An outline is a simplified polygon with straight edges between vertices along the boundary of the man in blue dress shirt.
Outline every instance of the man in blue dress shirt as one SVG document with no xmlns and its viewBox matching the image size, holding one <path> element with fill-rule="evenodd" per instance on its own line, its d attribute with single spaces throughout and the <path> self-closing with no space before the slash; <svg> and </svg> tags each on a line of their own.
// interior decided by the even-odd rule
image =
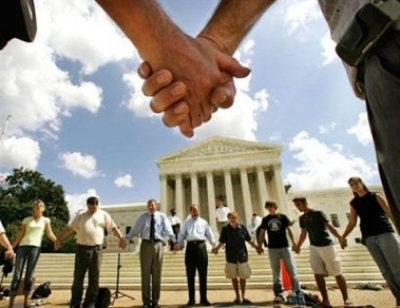
<svg viewBox="0 0 400 308">
<path fill-rule="evenodd" d="M 130 231 L 126 236 L 127 243 L 135 236 L 142 238 L 140 249 L 141 280 L 142 286 L 142 296 L 143 308 L 158 308 L 158 302 L 160 298 L 161 275 L 162 267 L 164 245 L 163 238 L 169 236 L 172 242 L 176 241 L 172 228 L 167 216 L 164 213 L 157 211 L 157 205 L 155 199 L 150 199 L 147 203 L 147 207 L 148 211 L 139 216 L 136 222 L 132 227 Z"/>
<path fill-rule="evenodd" d="M 194 204 L 190 206 L 190 217 L 185 222 L 178 236 L 178 244 L 176 245 L 176 249 L 183 248 L 185 239 L 187 243 L 185 255 L 185 263 L 188 286 L 189 300 L 187 305 L 191 306 L 195 305 L 195 280 L 196 268 L 199 274 L 200 294 L 200 304 L 203 306 L 210 306 L 211 304 L 207 298 L 207 280 L 208 258 L 208 254 L 206 244 L 206 240 L 208 240 L 214 248 L 216 244 L 211 227 L 207 221 L 199 216 L 199 206 Z"/>
</svg>

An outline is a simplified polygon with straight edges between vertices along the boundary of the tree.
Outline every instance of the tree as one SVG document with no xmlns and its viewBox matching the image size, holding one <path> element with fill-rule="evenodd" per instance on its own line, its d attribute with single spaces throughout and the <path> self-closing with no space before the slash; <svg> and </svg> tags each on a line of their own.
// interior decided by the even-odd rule
<svg viewBox="0 0 400 308">
<path fill-rule="evenodd" d="M 61 185 L 57 185 L 54 181 L 44 178 L 41 173 L 31 170 L 21 168 L 14 169 L 12 174 L 7 177 L 5 183 L 0 188 L 0 216 L 5 227 L 10 223 L 19 222 L 24 218 L 31 215 L 33 202 L 38 199 L 42 200 L 46 204 L 46 209 L 44 215 L 52 219 L 57 219 L 67 224 L 70 217 L 69 212 L 65 198 L 65 192 Z"/>
<path fill-rule="evenodd" d="M 0 187 L 0 217 L 10 239 L 13 240 L 19 230 L 21 222 L 24 218 L 32 215 L 32 207 L 35 200 L 40 199 L 45 203 L 46 207 L 44 215 L 51 219 L 53 230 L 56 235 L 68 224 L 70 217 L 69 212 L 65 198 L 65 193 L 63 187 L 48 179 L 45 179 L 42 174 L 36 171 L 21 168 L 13 170 L 13 174 L 9 175 Z M 42 252 L 53 252 L 53 244 L 45 237 L 42 247 Z M 67 248 L 74 249 L 74 238 L 71 236 L 63 249 L 66 253 Z"/>
</svg>

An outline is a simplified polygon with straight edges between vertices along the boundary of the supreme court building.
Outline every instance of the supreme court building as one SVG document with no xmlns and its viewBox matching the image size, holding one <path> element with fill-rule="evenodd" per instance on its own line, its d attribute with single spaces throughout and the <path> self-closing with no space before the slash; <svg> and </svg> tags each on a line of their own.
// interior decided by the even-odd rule
<svg viewBox="0 0 400 308">
<path fill-rule="evenodd" d="M 310 206 L 315 209 L 324 211 L 335 228 L 342 234 L 347 224 L 349 212 L 349 202 L 353 194 L 345 182 L 342 188 L 323 189 L 304 191 L 288 190 L 283 181 L 281 173 L 281 159 L 282 147 L 278 145 L 261 143 L 237 139 L 218 137 L 213 137 L 160 158 L 155 162 L 159 168 L 160 190 L 159 210 L 168 214 L 170 209 L 175 208 L 178 216 L 183 223 L 189 214 L 189 206 L 194 203 L 200 206 L 201 216 L 207 220 L 216 234 L 215 208 L 218 200 L 222 199 L 229 209 L 239 212 L 241 224 L 248 225 L 253 212 L 263 216 L 267 214 L 264 208 L 265 201 L 270 200 L 276 201 L 280 212 L 286 214 L 293 221 L 298 222 L 299 213 L 291 201 L 295 195 L 302 195 L 306 197 Z M 127 233 L 138 216 L 146 210 L 146 200 L 127 204 L 102 205 L 102 209 L 110 213 L 123 233 Z M 349 237 L 349 245 L 355 244 L 355 239 L 361 235 L 356 227 Z M 109 248 L 116 247 L 115 238 L 109 235 L 107 240 Z M 382 192 L 382 186 L 370 186 L 371 191 L 377 191 Z M 293 227 L 294 234 L 300 234 L 299 226 L 296 222 Z"/>
</svg>

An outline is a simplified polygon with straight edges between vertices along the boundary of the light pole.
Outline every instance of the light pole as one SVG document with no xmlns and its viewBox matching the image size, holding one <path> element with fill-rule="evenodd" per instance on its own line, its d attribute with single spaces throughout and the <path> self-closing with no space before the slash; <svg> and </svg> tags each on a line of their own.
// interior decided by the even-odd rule
<svg viewBox="0 0 400 308">
<path fill-rule="evenodd" d="M 11 117 L 11 115 L 8 115 L 4 123 L 0 136 L 0 144 L 1 144 L 3 137 L 4 136 L 7 129 L 8 124 L 9 120 Z"/>
</svg>

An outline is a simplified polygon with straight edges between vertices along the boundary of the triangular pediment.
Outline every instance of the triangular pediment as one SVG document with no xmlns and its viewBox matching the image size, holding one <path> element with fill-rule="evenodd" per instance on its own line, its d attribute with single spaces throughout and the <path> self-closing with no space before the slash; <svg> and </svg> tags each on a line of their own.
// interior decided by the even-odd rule
<svg viewBox="0 0 400 308">
<path fill-rule="evenodd" d="M 278 145 L 268 144 L 245 140 L 222 137 L 212 137 L 210 138 L 178 151 L 160 158 L 157 162 L 160 163 L 178 160 L 191 159 L 195 158 L 216 156 L 252 153 L 259 152 L 281 152 L 282 148 Z"/>
</svg>

